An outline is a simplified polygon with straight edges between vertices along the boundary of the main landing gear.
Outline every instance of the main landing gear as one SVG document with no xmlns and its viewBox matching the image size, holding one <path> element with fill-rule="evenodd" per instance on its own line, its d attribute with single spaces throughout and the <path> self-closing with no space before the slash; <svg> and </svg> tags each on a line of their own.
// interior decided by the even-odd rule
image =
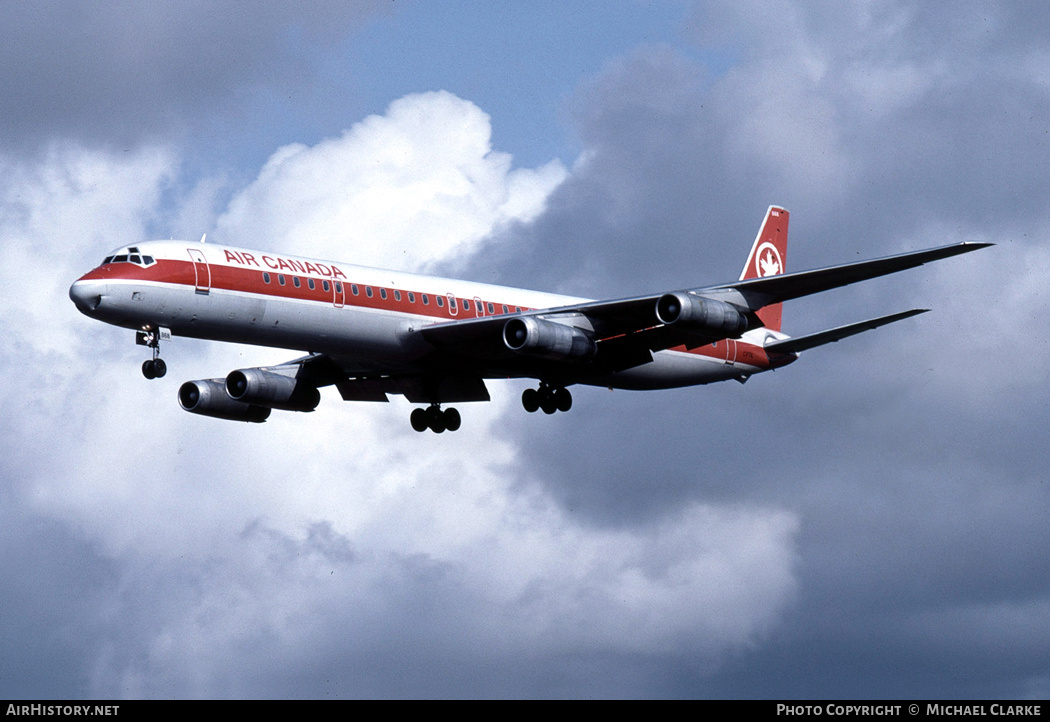
<svg viewBox="0 0 1050 722">
<path fill-rule="evenodd" d="M 539 389 L 526 389 L 522 394 L 522 404 L 527 412 L 532 413 L 541 408 L 545 414 L 552 414 L 557 411 L 566 412 L 570 410 L 572 405 L 572 398 L 570 393 L 566 388 L 553 386 L 545 382 L 541 382 Z"/>
<path fill-rule="evenodd" d="M 142 367 L 142 373 L 146 379 L 151 379 L 164 377 L 166 373 L 166 364 L 159 356 L 159 349 L 160 333 L 154 329 L 136 332 L 136 342 L 141 345 L 146 345 L 152 349 L 152 359 L 143 362 Z"/>
<path fill-rule="evenodd" d="M 449 408 L 442 410 L 438 404 L 433 404 L 426 409 L 417 408 L 412 411 L 410 418 L 413 429 L 420 433 L 428 429 L 436 433 L 441 433 L 447 430 L 453 432 L 459 429 L 461 425 L 461 415 L 455 408 Z"/>
</svg>

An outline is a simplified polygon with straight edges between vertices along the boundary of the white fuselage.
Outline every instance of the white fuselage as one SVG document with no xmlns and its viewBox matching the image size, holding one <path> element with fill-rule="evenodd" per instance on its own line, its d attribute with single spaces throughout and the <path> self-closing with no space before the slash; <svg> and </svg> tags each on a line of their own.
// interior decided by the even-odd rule
<svg viewBox="0 0 1050 722">
<path fill-rule="evenodd" d="M 422 373 L 435 358 L 436 349 L 414 332 L 427 325 L 490 316 L 506 316 L 585 303 L 586 299 L 521 289 L 315 260 L 196 242 L 155 241 L 137 245 L 138 254 L 119 253 L 74 283 L 69 293 L 81 312 L 108 323 L 137 330 L 167 328 L 174 335 L 284 348 L 327 354 L 337 359 L 348 375 Z M 772 332 L 759 328 L 740 337 L 689 350 L 683 347 L 654 353 L 652 362 L 624 371 L 593 376 L 582 373 L 571 382 L 631 389 L 646 389 L 685 386 L 748 376 L 771 367 L 762 349 L 763 339 Z M 533 372 L 528 363 L 492 363 L 473 364 L 462 370 L 486 378 L 517 376 L 542 377 L 542 363 Z M 557 321 L 591 330 L 583 314 L 560 315 Z M 444 358 L 445 367 L 457 360 Z"/>
</svg>

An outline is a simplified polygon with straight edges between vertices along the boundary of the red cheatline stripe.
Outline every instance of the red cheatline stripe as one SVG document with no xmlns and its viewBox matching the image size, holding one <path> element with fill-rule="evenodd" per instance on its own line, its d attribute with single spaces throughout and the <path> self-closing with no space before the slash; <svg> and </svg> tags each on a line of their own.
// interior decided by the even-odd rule
<svg viewBox="0 0 1050 722">
<path fill-rule="evenodd" d="M 211 271 L 211 288 L 272 297 L 295 299 L 333 305 L 336 297 L 332 285 L 336 282 L 331 277 L 321 278 L 268 270 L 270 284 L 265 283 L 263 276 L 264 271 L 209 263 Z M 370 299 L 365 292 L 368 285 L 344 279 L 339 281 L 343 288 L 342 298 L 344 306 L 392 311 L 449 320 L 475 317 L 477 313 L 473 305 L 469 311 L 464 310 L 462 298 L 457 298 L 457 315 L 450 313 L 447 297 L 437 294 L 412 291 L 415 301 L 410 303 L 407 290 L 386 288 L 387 298 L 383 300 L 380 286 L 372 286 L 373 295 Z M 132 264 L 108 264 L 83 275 L 83 280 L 143 280 L 196 288 L 196 279 L 193 262 L 158 258 L 157 263 L 145 268 Z M 762 368 L 770 367 L 769 359 L 762 347 L 738 341 L 735 362 Z M 679 346 L 670 350 L 724 360 L 725 348 L 707 345 L 692 349 Z M 495 309 L 494 315 L 502 315 L 502 303 L 491 301 Z M 430 302 L 427 306 L 422 303 L 422 295 L 428 295 Z M 312 291 L 307 285 L 311 277 L 316 284 Z M 438 308 L 436 300 L 440 296 L 445 306 Z M 401 301 L 395 300 L 394 290 L 400 291 Z M 278 275 L 284 275 L 285 285 L 280 285 Z M 293 278 L 300 278 L 300 287 L 295 287 Z M 324 282 L 329 282 L 329 291 L 324 291 Z M 358 295 L 351 293 L 356 284 Z M 507 304 L 512 314 L 515 306 Z M 533 310 L 523 307 L 522 311 Z"/>
</svg>

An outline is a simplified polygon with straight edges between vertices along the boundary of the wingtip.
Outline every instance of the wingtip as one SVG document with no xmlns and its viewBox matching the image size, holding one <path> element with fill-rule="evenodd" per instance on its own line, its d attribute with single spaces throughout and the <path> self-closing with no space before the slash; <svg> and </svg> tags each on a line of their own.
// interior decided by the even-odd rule
<svg viewBox="0 0 1050 722">
<path fill-rule="evenodd" d="M 897 320 L 903 320 L 907 318 L 923 314 L 928 312 L 932 309 L 924 308 L 917 308 L 895 314 L 898 317 Z"/>
</svg>

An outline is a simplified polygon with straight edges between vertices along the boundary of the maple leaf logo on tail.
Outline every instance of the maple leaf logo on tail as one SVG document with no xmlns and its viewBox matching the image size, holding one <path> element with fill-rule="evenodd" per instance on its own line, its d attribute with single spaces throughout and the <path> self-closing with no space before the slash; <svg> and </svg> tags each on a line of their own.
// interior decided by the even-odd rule
<svg viewBox="0 0 1050 722">
<path fill-rule="evenodd" d="M 771 250 L 767 249 L 765 257 L 760 258 L 760 275 L 764 277 L 778 274 L 780 271 L 780 263 Z"/>
<path fill-rule="evenodd" d="M 778 206 L 770 206 L 752 246 L 740 277 L 740 281 L 773 277 L 786 273 L 786 259 L 789 212 Z M 754 311 L 766 329 L 777 331 L 781 330 L 781 303 L 769 304 Z"/>
<path fill-rule="evenodd" d="M 783 270 L 783 264 L 780 252 L 772 242 L 766 241 L 760 244 L 755 255 L 755 267 L 754 272 L 756 277 L 765 277 L 780 274 Z"/>
</svg>

